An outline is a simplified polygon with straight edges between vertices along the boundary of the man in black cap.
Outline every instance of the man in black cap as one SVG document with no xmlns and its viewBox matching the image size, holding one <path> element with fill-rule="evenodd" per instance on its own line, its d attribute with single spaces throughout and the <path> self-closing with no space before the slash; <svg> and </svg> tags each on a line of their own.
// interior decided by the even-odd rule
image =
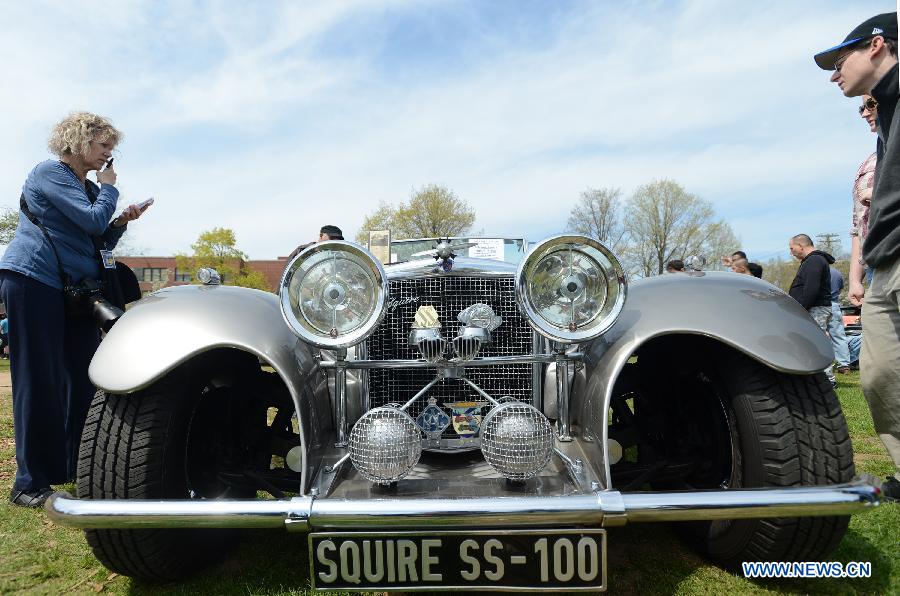
<svg viewBox="0 0 900 596">
<path fill-rule="evenodd" d="M 860 362 L 861 384 L 873 417 L 875 429 L 893 460 L 896 470 L 895 475 L 887 479 L 882 488 L 886 497 L 900 500 L 900 420 L 900 265 L 900 132 L 892 133 L 892 125 L 898 117 L 897 108 L 900 95 L 897 53 L 897 12 L 877 15 L 856 26 L 841 44 L 817 54 L 814 61 L 823 69 L 834 71 L 831 78 L 848 98 L 869 94 L 877 101 L 878 121 L 877 165 L 869 215 L 869 233 L 863 245 L 863 259 L 875 272 L 863 302 L 862 316 L 865 326 Z"/>
</svg>

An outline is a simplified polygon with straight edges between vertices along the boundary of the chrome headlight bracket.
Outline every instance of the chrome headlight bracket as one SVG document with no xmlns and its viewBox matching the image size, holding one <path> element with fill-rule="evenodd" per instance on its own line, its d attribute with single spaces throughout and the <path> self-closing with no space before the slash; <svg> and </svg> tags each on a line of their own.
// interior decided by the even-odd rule
<svg viewBox="0 0 900 596">
<path fill-rule="evenodd" d="M 328 241 L 315 244 L 302 251 L 286 267 L 278 287 L 283 317 L 292 330 L 302 339 L 320 348 L 335 349 L 350 347 L 360 342 L 370 335 L 382 320 L 389 292 L 386 274 L 380 262 L 364 247 L 345 241 Z"/>
<path fill-rule="evenodd" d="M 623 309 L 627 290 L 627 282 L 623 268 L 613 253 L 601 243 L 588 237 L 573 235 L 559 235 L 545 240 L 534 247 L 519 266 L 516 276 L 516 290 L 519 307 L 536 331 L 549 339 L 563 344 L 589 341 L 601 335 L 611 327 Z"/>
</svg>

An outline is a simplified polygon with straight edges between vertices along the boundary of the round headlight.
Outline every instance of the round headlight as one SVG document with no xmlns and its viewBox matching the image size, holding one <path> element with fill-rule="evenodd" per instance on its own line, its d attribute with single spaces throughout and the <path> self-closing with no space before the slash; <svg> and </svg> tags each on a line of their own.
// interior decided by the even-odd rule
<svg viewBox="0 0 900 596">
<path fill-rule="evenodd" d="M 534 247 L 519 266 L 517 273 L 517 299 L 520 307 L 536 330 L 549 339 L 564 343 L 588 341 L 602 334 L 612 326 L 624 306 L 627 286 L 624 272 L 615 255 L 600 242 L 583 236 L 563 235 L 547 239 Z"/>
<path fill-rule="evenodd" d="M 279 289 L 283 316 L 294 332 L 308 342 L 323 348 L 337 348 L 348 347 L 360 342 L 370 334 L 383 318 L 388 292 L 388 282 L 383 268 L 376 258 L 363 247 L 344 241 L 329 241 L 315 244 L 304 250 L 289 263 L 282 277 Z"/>
</svg>

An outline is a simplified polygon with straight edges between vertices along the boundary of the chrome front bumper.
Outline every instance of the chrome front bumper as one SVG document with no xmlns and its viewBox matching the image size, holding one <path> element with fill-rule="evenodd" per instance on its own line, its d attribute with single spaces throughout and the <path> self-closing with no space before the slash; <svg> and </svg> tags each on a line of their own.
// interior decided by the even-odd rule
<svg viewBox="0 0 900 596">
<path fill-rule="evenodd" d="M 447 499 L 427 498 L 376 500 L 333 499 L 309 497 L 275 500 L 79 500 L 65 493 L 55 493 L 46 501 L 45 510 L 54 522 L 71 527 L 101 529 L 180 528 L 191 527 L 224 528 L 283 528 L 300 531 L 415 528 L 487 528 L 605 526 L 623 525 L 628 522 L 646 522 L 841 515 L 865 511 L 879 505 L 880 489 L 863 480 L 843 485 L 768 489 L 726 490 L 656 493 L 624 493 L 609 491 L 574 496 L 488 497 Z"/>
</svg>

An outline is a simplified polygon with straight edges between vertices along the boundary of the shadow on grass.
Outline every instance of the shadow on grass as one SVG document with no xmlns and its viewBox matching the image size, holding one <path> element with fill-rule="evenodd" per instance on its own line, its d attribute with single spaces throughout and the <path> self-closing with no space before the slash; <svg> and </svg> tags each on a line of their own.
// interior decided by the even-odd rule
<svg viewBox="0 0 900 596">
<path fill-rule="evenodd" d="M 176 584 L 162 585 L 132 580 L 128 593 L 140 595 L 151 594 L 303 594 L 312 592 L 309 586 L 309 564 L 307 556 L 307 535 L 303 533 L 289 533 L 284 531 L 248 530 L 243 532 L 239 544 L 224 561 Z"/>
</svg>

